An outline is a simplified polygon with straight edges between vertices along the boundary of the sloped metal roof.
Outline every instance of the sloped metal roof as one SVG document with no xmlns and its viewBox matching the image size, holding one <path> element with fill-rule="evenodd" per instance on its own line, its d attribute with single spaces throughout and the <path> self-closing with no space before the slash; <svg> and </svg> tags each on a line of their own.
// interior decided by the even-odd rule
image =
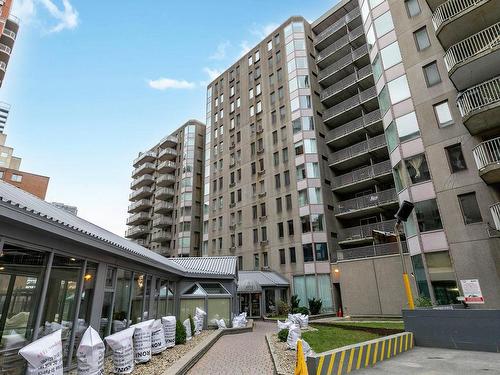
<svg viewBox="0 0 500 375">
<path fill-rule="evenodd" d="M 180 264 L 172 261 L 154 252 L 104 229 L 79 217 L 62 210 L 39 198 L 14 186 L 0 180 L 0 202 L 26 211 L 48 221 L 58 224 L 85 235 L 92 237 L 121 250 L 126 253 L 131 253 L 173 269 L 177 270 L 181 274 L 191 273 L 191 271 L 186 269 Z"/>
<path fill-rule="evenodd" d="M 282 275 L 276 272 L 272 271 L 239 271 L 238 284 L 238 289 L 240 289 L 240 286 L 248 285 L 249 281 L 256 282 L 262 287 L 289 287 L 289 281 Z"/>
<path fill-rule="evenodd" d="M 236 276 L 237 258 L 233 256 L 219 256 L 215 257 L 193 257 L 171 258 L 168 259 L 185 268 L 187 274 L 193 273 L 200 274 L 214 274 L 232 276 Z"/>
</svg>

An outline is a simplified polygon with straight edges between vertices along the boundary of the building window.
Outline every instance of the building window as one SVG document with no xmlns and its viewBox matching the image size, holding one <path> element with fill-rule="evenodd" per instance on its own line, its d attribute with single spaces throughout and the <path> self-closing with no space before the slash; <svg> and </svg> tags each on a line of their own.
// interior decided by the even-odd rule
<svg viewBox="0 0 500 375">
<path fill-rule="evenodd" d="M 282 198 L 280 197 L 278 198 L 276 198 L 276 207 L 277 213 L 281 213 L 282 211 Z"/>
<path fill-rule="evenodd" d="M 288 170 L 284 171 L 284 184 L 285 186 L 289 186 L 290 184 L 290 174 Z"/>
<path fill-rule="evenodd" d="M 267 241 L 267 227 L 263 226 L 262 228 L 261 226 L 261 233 L 262 241 Z"/>
<path fill-rule="evenodd" d="M 421 9 L 419 5 L 418 0 L 405 0 L 405 4 L 408 16 L 411 18 L 412 17 L 414 17 L 420 14 L 421 13 Z"/>
<path fill-rule="evenodd" d="M 290 259 L 290 263 L 296 263 L 296 258 L 295 247 L 290 247 L 289 249 Z"/>
<path fill-rule="evenodd" d="M 253 242 L 256 243 L 258 242 L 258 229 L 254 228 L 253 231 Z"/>
<path fill-rule="evenodd" d="M 423 70 L 427 85 L 429 87 L 433 86 L 441 82 L 441 80 L 438 68 L 436 61 L 433 62 L 423 67 Z"/>
<path fill-rule="evenodd" d="M 278 189 L 281 187 L 281 183 L 280 174 L 276 174 L 275 177 L 275 188 Z"/>
<path fill-rule="evenodd" d="M 270 51 L 272 50 L 273 43 L 272 45 L 272 40 L 271 40 L 267 42 L 267 50 Z"/>
<path fill-rule="evenodd" d="M 280 264 L 282 265 L 286 264 L 285 249 L 279 249 Z"/>
<path fill-rule="evenodd" d="M 410 97 L 410 91 L 407 80 L 406 75 L 397 78 L 391 81 L 387 84 L 392 105 L 395 104 Z"/>
<path fill-rule="evenodd" d="M 21 181 L 22 183 L 22 175 L 12 174 L 11 179 L 11 181 L 20 183 Z"/>
<path fill-rule="evenodd" d="M 436 199 L 431 199 L 429 200 L 415 203 L 415 211 L 420 232 L 424 232 L 443 229 L 442 224 L 437 204 Z"/>
<path fill-rule="evenodd" d="M 429 47 L 430 46 L 430 42 L 427 31 L 425 26 L 421 28 L 414 32 L 414 37 L 417 49 L 417 50 L 421 51 Z"/>
<path fill-rule="evenodd" d="M 291 211 L 293 207 L 292 206 L 292 199 L 291 194 L 287 194 L 285 198 L 286 198 L 286 208 L 289 212 L 290 209 Z"/>
<path fill-rule="evenodd" d="M 304 244 L 303 247 L 303 254 L 304 262 L 310 262 L 314 261 L 312 244 Z"/>
<path fill-rule="evenodd" d="M 460 195 L 458 195 L 458 198 L 462 212 L 464 222 L 467 226 L 469 224 L 482 222 L 482 218 L 479 207 L 477 201 L 475 192 Z"/>
<path fill-rule="evenodd" d="M 382 60 L 384 68 L 387 69 L 401 62 L 402 60 L 398 42 L 394 42 L 380 51 L 380 53 Z"/>
<path fill-rule="evenodd" d="M 394 26 L 390 11 L 389 11 L 374 20 L 374 25 L 377 36 L 379 38 L 386 34 L 395 28 L 394 27 Z"/>
<path fill-rule="evenodd" d="M 439 127 L 445 127 L 450 125 L 453 124 L 453 119 L 450 110 L 449 105 L 447 100 L 442 102 L 438 103 L 433 106 L 436 117 Z"/>
<path fill-rule="evenodd" d="M 316 243 L 315 246 L 315 251 L 316 261 L 326 261 L 328 260 L 328 256 L 327 245 L 326 243 Z"/>
<path fill-rule="evenodd" d="M 239 271 L 243 270 L 243 258 L 242 256 L 238 256 L 238 270 L 241 270 Z"/>
<path fill-rule="evenodd" d="M 449 163 L 451 172 L 454 173 L 467 169 L 467 168 L 460 144 L 454 144 L 456 145 L 449 146 L 445 148 Z"/>
<path fill-rule="evenodd" d="M 4 175 L 4 172 L 2 171 L 0 171 L 0 179 L 3 179 Z"/>
<path fill-rule="evenodd" d="M 264 267 L 268 267 L 268 254 L 269 253 L 265 252 L 263 254 L 263 265 Z"/>
<path fill-rule="evenodd" d="M 259 265 L 259 254 L 254 254 L 254 270 L 259 270 L 260 266 Z"/>
<path fill-rule="evenodd" d="M 294 234 L 294 222 L 293 220 L 289 220 L 287 221 L 288 229 L 288 234 L 289 236 L 293 236 Z"/>
<path fill-rule="evenodd" d="M 242 232 L 239 232 L 238 235 L 238 246 L 241 247 L 243 243 L 243 236 Z"/>
<path fill-rule="evenodd" d="M 273 158 L 274 166 L 277 166 L 279 163 L 279 152 L 274 152 L 273 154 Z"/>
<path fill-rule="evenodd" d="M 406 167 L 411 180 L 412 184 L 416 184 L 430 180 L 430 174 L 426 158 L 424 154 L 420 154 L 413 157 L 409 158 L 405 160 Z"/>
<path fill-rule="evenodd" d="M 277 223 L 278 231 L 278 238 L 283 238 L 284 236 L 284 227 L 282 222 L 278 222 L 280 223 Z"/>
</svg>

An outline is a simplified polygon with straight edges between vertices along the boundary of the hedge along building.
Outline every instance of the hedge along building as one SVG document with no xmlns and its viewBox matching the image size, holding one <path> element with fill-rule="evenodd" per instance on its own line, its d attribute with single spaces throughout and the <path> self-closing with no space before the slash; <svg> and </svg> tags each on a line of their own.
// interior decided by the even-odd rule
<svg viewBox="0 0 500 375">
<path fill-rule="evenodd" d="M 62 326 L 65 369 L 75 365 L 76 348 L 85 329 L 90 325 L 103 337 L 143 320 L 174 314 L 181 318 L 194 313 L 195 306 L 207 309 L 206 323 L 218 315 L 227 319 L 237 310 L 236 298 L 237 278 L 236 259 L 232 257 L 201 258 L 191 258 L 187 261 L 179 258 L 168 259 L 53 206 L 20 189 L 0 181 L 0 350 L 1 372 L 20 374 L 24 371 L 17 353 L 21 347 Z M 188 294 L 192 288 L 200 289 L 194 306 Z"/>
</svg>

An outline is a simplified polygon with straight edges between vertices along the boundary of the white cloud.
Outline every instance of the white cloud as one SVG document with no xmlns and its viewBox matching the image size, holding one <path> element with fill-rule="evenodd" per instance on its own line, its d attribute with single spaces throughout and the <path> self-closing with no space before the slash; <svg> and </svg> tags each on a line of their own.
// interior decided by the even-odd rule
<svg viewBox="0 0 500 375">
<path fill-rule="evenodd" d="M 154 80 L 149 80 L 148 83 L 149 87 L 157 90 L 178 89 L 192 89 L 196 87 L 195 83 L 182 80 L 178 80 L 166 78 L 161 78 Z"/>
<path fill-rule="evenodd" d="M 248 53 L 251 49 L 250 43 L 246 40 L 243 40 L 240 44 L 240 57 Z"/>
<path fill-rule="evenodd" d="M 209 58 L 213 60 L 223 60 L 226 56 L 226 52 L 227 48 L 231 45 L 229 41 L 225 41 L 221 43 L 216 47 L 216 50 Z"/>
<path fill-rule="evenodd" d="M 252 28 L 250 30 L 251 33 L 256 36 L 260 39 L 262 39 L 266 37 L 271 33 L 277 28 L 278 28 L 279 24 L 273 23 L 269 23 L 265 25 L 263 25 L 253 24 Z"/>
<path fill-rule="evenodd" d="M 77 27 L 79 23 L 79 15 L 76 9 L 72 5 L 69 0 L 62 0 L 59 5 L 52 0 L 18 0 L 14 2 L 12 13 L 18 16 L 25 23 L 29 23 L 34 19 L 37 14 L 37 10 L 40 5 L 47 11 L 51 18 L 57 21 L 56 25 L 50 26 L 45 31 L 49 33 L 56 33 L 66 29 L 73 29 Z"/>
<path fill-rule="evenodd" d="M 217 78 L 217 77 L 223 72 L 217 69 L 213 69 L 206 67 L 202 69 L 208 76 L 210 80 L 211 81 Z"/>
</svg>

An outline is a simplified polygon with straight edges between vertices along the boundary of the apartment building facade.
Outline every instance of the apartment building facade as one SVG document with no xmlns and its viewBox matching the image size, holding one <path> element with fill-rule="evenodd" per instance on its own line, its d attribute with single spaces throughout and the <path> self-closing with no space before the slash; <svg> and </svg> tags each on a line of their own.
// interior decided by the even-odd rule
<svg viewBox="0 0 500 375">
<path fill-rule="evenodd" d="M 209 85 L 207 93 L 207 133 L 205 151 L 203 237 L 203 255 L 214 255 L 230 254 L 238 257 L 240 270 L 274 270 L 286 276 L 304 306 L 310 298 L 322 298 L 325 311 L 334 309 L 330 264 L 334 259 L 333 207 L 327 207 L 330 193 L 328 162 L 323 126 L 318 108 L 320 98 L 315 94 L 319 89 L 315 76 L 314 50 L 311 26 L 301 17 L 291 17 Z M 263 303 L 268 313 L 277 302 L 273 293 L 265 294 L 250 301 L 242 297 L 240 310 L 248 310 L 248 305 Z"/>
<path fill-rule="evenodd" d="M 19 27 L 19 19 L 11 13 L 11 7 L 14 0 L 1 0 L 0 3 L 0 87 L 2 86 L 14 45 Z"/>
<path fill-rule="evenodd" d="M 189 120 L 175 131 L 164 138 L 152 148 L 139 154 L 133 163 L 132 181 L 129 199 L 131 203 L 128 208 L 129 216 L 127 220 L 128 229 L 126 233 L 126 237 L 162 255 L 169 257 L 200 256 L 202 182 L 203 164 L 203 150 L 205 134 L 205 124 L 195 120 Z"/>
</svg>

